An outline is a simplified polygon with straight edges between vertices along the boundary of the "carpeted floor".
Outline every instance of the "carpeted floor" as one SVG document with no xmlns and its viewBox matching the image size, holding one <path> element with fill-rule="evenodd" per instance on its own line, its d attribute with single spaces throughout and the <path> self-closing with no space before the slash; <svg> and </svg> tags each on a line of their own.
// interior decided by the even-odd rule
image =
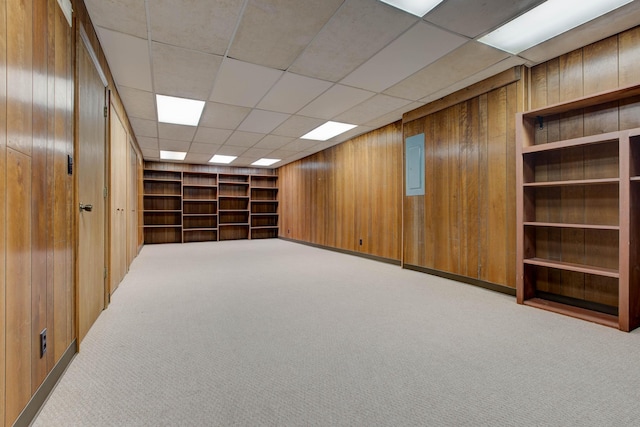
<svg viewBox="0 0 640 427">
<path fill-rule="evenodd" d="M 100 316 L 34 424 L 38 426 L 544 426 L 637 426 L 640 422 L 640 333 L 627 333 L 517 304 L 512 297 L 386 264 L 279 240 L 268 240 L 145 246 L 112 299 L 110 307 Z"/>
</svg>

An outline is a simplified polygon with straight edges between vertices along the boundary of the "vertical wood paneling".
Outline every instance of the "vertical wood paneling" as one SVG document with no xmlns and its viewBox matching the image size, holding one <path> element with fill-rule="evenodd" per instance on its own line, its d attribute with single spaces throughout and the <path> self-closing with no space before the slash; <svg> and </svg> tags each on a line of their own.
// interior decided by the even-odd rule
<svg viewBox="0 0 640 427">
<path fill-rule="evenodd" d="M 401 245 L 401 167 L 402 163 L 401 125 L 396 123 L 361 136 L 296 162 L 284 166 L 278 170 L 280 207 L 280 236 L 350 251 L 356 251 L 399 261 Z"/>
<path fill-rule="evenodd" d="M 516 202 L 516 152 L 515 145 L 512 139 L 516 132 L 516 113 L 521 110 L 518 95 L 523 92 L 517 88 L 520 82 L 509 85 L 507 89 L 506 122 L 506 196 L 505 200 L 506 204 L 506 263 L 505 267 L 506 273 L 506 285 L 513 288 L 516 287 Z"/>
<path fill-rule="evenodd" d="M 456 218 L 452 218 L 449 211 L 450 207 L 449 201 L 448 186 L 449 179 L 448 156 L 449 151 L 448 130 L 449 121 L 447 115 L 447 109 L 434 114 L 434 160 L 433 165 L 434 173 L 433 177 L 434 183 L 434 208 L 432 212 L 432 216 L 434 225 L 433 229 L 434 253 L 434 268 L 438 270 L 449 271 L 450 260 L 449 256 L 450 222 Z"/>
<path fill-rule="evenodd" d="M 583 70 L 584 76 L 584 94 L 587 95 L 614 89 L 618 87 L 619 74 L 618 65 L 618 36 L 613 36 L 585 47 L 583 60 L 584 62 Z"/>
<path fill-rule="evenodd" d="M 478 270 L 478 249 L 479 235 L 478 212 L 479 201 L 478 197 L 479 175 L 479 146 L 478 142 L 479 128 L 479 98 L 474 98 L 465 104 L 467 119 L 463 124 L 461 121 L 462 147 L 464 165 L 461 169 L 465 171 L 463 178 L 462 207 L 462 214 L 464 223 L 463 232 L 463 245 L 461 249 L 464 259 L 464 265 L 460 273 L 468 277 L 477 278 Z"/>
<path fill-rule="evenodd" d="M 618 37 L 619 43 L 619 83 L 620 87 L 630 86 L 631 85 L 640 83 L 640 74 L 638 71 L 638 65 L 640 62 L 640 27 L 635 28 L 620 34 Z"/>
<path fill-rule="evenodd" d="M 487 281 L 488 277 L 489 253 L 487 249 L 488 245 L 489 226 L 488 219 L 489 214 L 488 183 L 489 158 L 488 153 L 488 94 L 483 94 L 478 97 L 478 114 L 479 118 L 478 135 L 478 172 L 479 176 L 478 183 L 478 226 L 479 230 L 477 252 L 478 250 L 478 269 L 477 278 L 483 280 Z"/>
<path fill-rule="evenodd" d="M 48 211 L 38 207 L 46 207 L 48 203 L 48 191 L 47 174 L 42 172 L 47 170 L 48 126 L 47 108 L 48 96 L 48 50 L 48 11 L 46 2 L 36 1 L 33 5 L 33 111 L 32 177 L 31 198 L 32 210 L 32 290 L 31 294 L 32 306 L 32 328 L 31 335 L 32 357 L 32 393 L 35 392 L 46 376 L 47 372 L 47 359 L 40 356 L 40 341 L 39 334 L 47 325 L 47 257 Z"/>
<path fill-rule="evenodd" d="M 7 247 L 6 268 L 6 391 L 6 423 L 11 426 L 31 397 L 31 326 L 32 322 L 31 303 L 31 159 L 26 154 L 8 148 L 6 164 L 7 182 L 7 207 L 7 216 L 6 243 Z"/>
<path fill-rule="evenodd" d="M 32 30 L 33 26 L 32 19 L 32 1 L 7 1 L 7 61 L 9 65 L 7 69 L 7 97 L 11 106 L 7 110 L 7 146 L 31 156 L 32 142 L 31 128 L 32 120 L 32 95 L 33 91 L 32 54 Z"/>
<path fill-rule="evenodd" d="M 6 352 L 5 348 L 6 336 L 6 325 L 4 324 L 6 303 L 5 299 L 6 287 L 6 241 L 5 237 L 7 228 L 6 219 L 6 180 L 7 176 L 6 159 L 6 114 L 7 110 L 6 85 L 6 71 L 7 67 L 6 56 L 6 0 L 0 0 L 0 237 L 0 319 L 3 319 L 3 323 L 0 327 L 0 424 L 4 425 L 5 421 L 5 396 L 6 384 L 5 380 L 6 364 Z"/>
<path fill-rule="evenodd" d="M 506 200 L 507 122 L 506 114 L 507 98 L 507 88 L 501 88 L 488 93 L 488 189 L 487 193 L 489 209 L 488 214 L 488 240 L 487 250 L 489 254 L 487 269 L 487 278 L 489 282 L 503 284 L 507 284 L 505 266 L 507 254 L 506 241 Z"/>
<path fill-rule="evenodd" d="M 58 9 L 55 18 L 55 45 L 54 72 L 55 76 L 54 97 L 55 101 L 53 167 L 54 194 L 53 219 L 54 226 L 53 249 L 53 299 L 54 303 L 53 324 L 53 339 L 49 342 L 53 344 L 54 362 L 58 361 L 72 340 L 72 325 L 70 321 L 73 315 L 73 307 L 70 295 L 73 288 L 73 278 L 71 273 L 72 263 L 69 248 L 72 243 L 70 239 L 71 227 L 70 204 L 72 203 L 70 181 L 66 171 L 67 155 L 73 153 L 69 148 L 72 143 L 72 98 L 71 51 L 71 41 L 69 28 L 62 13 Z"/>
<path fill-rule="evenodd" d="M 563 102 L 584 96 L 583 68 L 583 50 L 577 50 L 559 57 L 560 94 L 559 102 Z"/>
</svg>

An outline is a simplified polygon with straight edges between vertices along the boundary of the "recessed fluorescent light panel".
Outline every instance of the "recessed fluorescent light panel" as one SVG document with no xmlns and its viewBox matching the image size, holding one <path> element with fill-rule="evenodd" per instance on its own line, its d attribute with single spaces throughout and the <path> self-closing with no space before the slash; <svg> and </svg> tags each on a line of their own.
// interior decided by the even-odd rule
<svg viewBox="0 0 640 427">
<path fill-rule="evenodd" d="M 629 3 L 634 0 L 547 0 L 546 2 L 482 37 L 478 41 L 488 45 L 513 54 L 517 54 L 534 46 L 601 16 Z"/>
<path fill-rule="evenodd" d="M 301 139 L 307 139 L 312 140 L 325 141 L 356 127 L 356 125 L 337 122 L 329 121 L 324 124 L 320 126 L 309 132 L 301 137 Z"/>
<path fill-rule="evenodd" d="M 215 163 L 228 164 L 230 163 L 237 158 L 237 156 L 233 156 L 219 155 L 215 154 L 209 161 L 211 163 Z"/>
<path fill-rule="evenodd" d="M 423 17 L 425 15 L 444 0 L 379 0 L 385 3 L 419 17 Z"/>
<path fill-rule="evenodd" d="M 262 158 L 252 163 L 252 165 L 257 166 L 270 166 L 282 160 L 280 159 L 276 159 Z"/>
<path fill-rule="evenodd" d="M 156 95 L 156 99 L 158 116 L 158 121 L 164 123 L 193 126 L 197 126 L 205 104 L 205 102 L 196 100 L 160 95 Z"/>
<path fill-rule="evenodd" d="M 160 158 L 164 160 L 177 160 L 181 161 L 185 159 L 187 153 L 186 152 L 166 151 L 161 150 L 160 153 Z"/>
</svg>

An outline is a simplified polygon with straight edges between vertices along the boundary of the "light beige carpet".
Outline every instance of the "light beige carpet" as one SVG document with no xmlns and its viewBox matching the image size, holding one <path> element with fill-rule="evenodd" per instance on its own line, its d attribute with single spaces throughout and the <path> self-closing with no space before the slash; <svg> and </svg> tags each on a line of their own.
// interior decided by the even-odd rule
<svg viewBox="0 0 640 427">
<path fill-rule="evenodd" d="M 640 336 L 516 304 L 512 297 L 369 260 L 274 239 L 258 241 L 153 245 L 145 246 L 112 300 L 89 333 L 77 355 L 35 422 L 36 426 L 537 426 L 636 426 L 640 421 Z"/>
</svg>

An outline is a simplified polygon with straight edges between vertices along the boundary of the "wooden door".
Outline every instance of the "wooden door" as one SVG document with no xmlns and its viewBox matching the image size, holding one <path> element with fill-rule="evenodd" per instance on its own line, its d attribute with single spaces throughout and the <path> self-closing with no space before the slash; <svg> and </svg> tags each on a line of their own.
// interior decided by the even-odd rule
<svg viewBox="0 0 640 427">
<path fill-rule="evenodd" d="M 127 187 L 127 132 L 112 103 L 110 118 L 110 138 L 111 156 L 110 169 L 111 173 L 110 186 L 110 271 L 110 278 L 109 295 L 113 294 L 126 273 L 127 259 L 126 227 Z"/>
<path fill-rule="evenodd" d="M 129 144 L 127 191 L 128 192 L 127 201 L 127 230 L 126 234 L 128 251 L 127 252 L 127 259 L 126 266 L 129 266 L 133 260 L 137 255 L 137 234 L 138 230 L 137 217 L 137 200 L 138 196 L 137 191 L 137 154 L 133 147 L 133 143 L 131 140 Z"/>
<path fill-rule="evenodd" d="M 78 216 L 78 242 L 77 261 L 78 281 L 77 296 L 78 318 L 78 343 L 81 342 L 105 306 L 105 199 L 104 195 L 105 185 L 105 119 L 104 115 L 105 101 L 105 86 L 83 41 L 79 41 L 77 52 L 78 82 L 77 87 L 77 113 L 78 121 L 77 158 L 78 202 L 86 207 L 80 210 Z"/>
</svg>

